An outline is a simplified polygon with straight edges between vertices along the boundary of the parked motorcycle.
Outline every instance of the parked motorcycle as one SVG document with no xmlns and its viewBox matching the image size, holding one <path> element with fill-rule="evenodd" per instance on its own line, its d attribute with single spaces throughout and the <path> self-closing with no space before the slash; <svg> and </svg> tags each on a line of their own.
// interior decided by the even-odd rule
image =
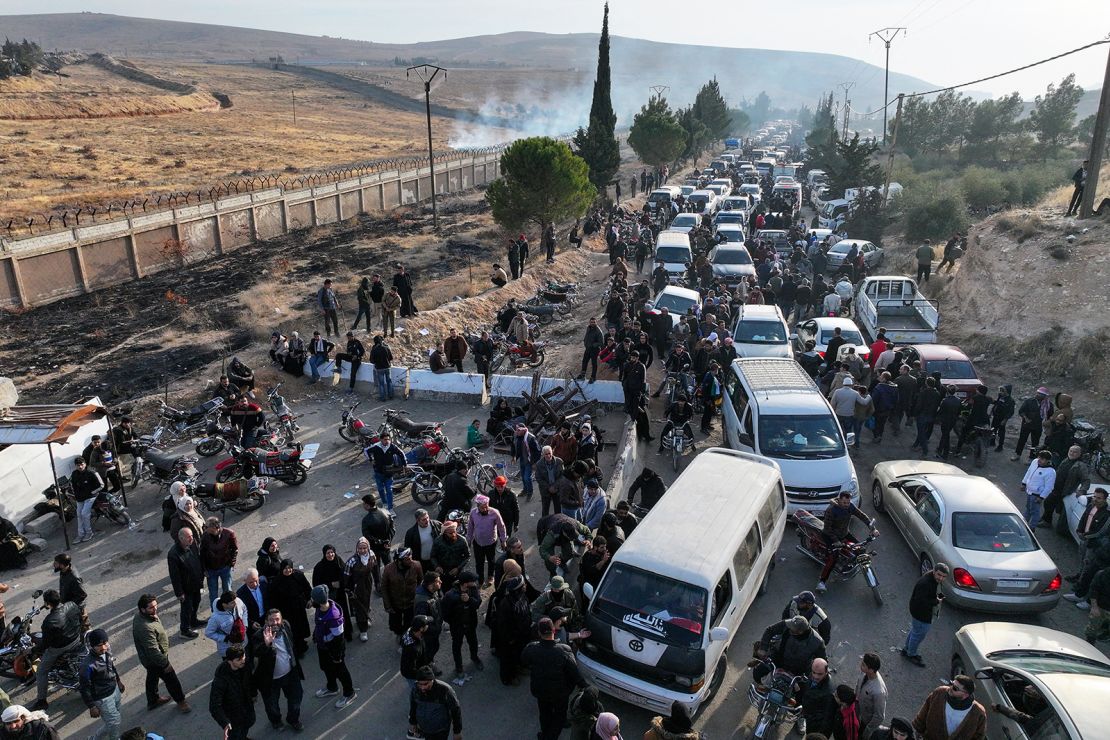
<svg viewBox="0 0 1110 740">
<path fill-rule="evenodd" d="M 1091 424 L 1078 420 L 1074 424 L 1076 430 L 1074 442 L 1083 449 L 1081 459 L 1104 480 L 1110 481 L 1110 455 L 1104 449 L 1104 434 Z"/>
<path fill-rule="evenodd" d="M 431 506 L 443 497 L 443 478 L 454 470 L 459 462 L 465 462 L 470 469 L 480 469 L 481 452 L 473 449 L 469 450 L 454 447 L 441 462 L 429 457 L 430 462 L 409 463 L 402 474 L 394 477 L 393 486 L 395 491 L 401 490 L 407 485 L 412 485 L 412 499 L 423 506 Z M 475 489 L 482 493 L 481 480 L 475 479 Z M 492 478 L 490 478 L 490 487 L 492 487 Z"/>
<path fill-rule="evenodd" d="M 210 419 L 217 419 L 221 412 L 224 403 L 222 398 L 218 397 L 187 410 L 179 410 L 161 402 L 159 414 L 167 423 L 167 427 L 171 434 L 178 436 L 203 430 Z"/>
<path fill-rule="evenodd" d="M 238 479 L 258 477 L 276 479 L 288 485 L 301 485 L 306 481 L 311 462 L 318 452 L 319 444 L 302 445 L 296 443 L 278 452 L 256 448 L 245 448 L 235 445 L 230 448 L 231 456 L 215 465 L 217 482 L 223 483 Z"/>
<path fill-rule="evenodd" d="M 294 415 L 283 397 L 277 393 L 283 383 L 279 383 L 267 392 L 270 408 L 278 421 L 279 427 L 284 435 L 281 445 L 291 444 L 296 441 L 296 433 L 300 431 L 300 426 L 295 422 L 299 415 Z"/>
<path fill-rule="evenodd" d="M 355 409 L 360 405 L 362 401 L 357 401 L 343 411 L 338 431 L 340 436 L 348 442 L 359 444 L 365 447 L 377 442 L 380 434 L 379 430 L 371 427 L 359 419 L 354 413 Z"/>
<path fill-rule="evenodd" d="M 526 314 L 535 317 L 536 322 L 541 325 L 549 324 L 554 320 L 555 309 L 555 305 L 531 305 L 526 303 L 520 305 L 520 309 Z"/>
<path fill-rule="evenodd" d="M 403 447 L 420 444 L 423 438 L 435 434 L 443 435 L 443 422 L 417 422 L 409 419 L 407 411 L 392 409 L 386 409 L 384 413 L 385 422 L 393 431 L 394 442 Z M 445 445 L 450 444 L 445 435 L 443 437 Z"/>
<path fill-rule="evenodd" d="M 33 619 L 45 609 L 36 602 L 43 594 L 43 590 L 37 590 L 32 593 L 33 603 L 26 615 L 14 617 L 0 638 L 0 676 L 18 679 L 27 685 L 34 682 L 39 660 L 46 649 L 41 632 L 31 632 Z M 82 634 L 81 647 L 65 655 L 52 666 L 48 675 L 48 684 L 54 687 L 61 687 L 72 690 L 78 690 L 79 684 L 78 676 L 81 662 L 89 652 Z"/>
<path fill-rule="evenodd" d="M 778 725 L 793 726 L 799 718 L 802 708 L 796 697 L 798 688 L 804 680 L 804 676 L 794 676 L 785 670 L 777 669 L 769 657 L 752 661 L 749 666 L 764 664 L 771 668 L 768 685 L 753 681 L 749 688 L 748 695 L 751 705 L 756 708 L 758 715 L 752 737 L 757 738 L 765 738 L 768 730 Z"/>
<path fill-rule="evenodd" d="M 244 514 L 256 510 L 264 504 L 267 493 L 265 480 L 257 477 L 208 484 L 193 484 L 188 488 L 190 495 L 197 499 L 202 507 L 209 512 L 217 512 L 231 509 Z"/>
<path fill-rule="evenodd" d="M 241 429 L 230 424 L 215 420 L 210 420 L 204 430 L 205 436 L 192 439 L 197 455 L 208 457 L 213 456 L 234 445 L 243 445 L 243 434 Z M 267 423 L 255 429 L 255 442 L 251 446 L 273 451 L 281 449 L 283 445 L 277 434 L 270 429 Z"/>
<path fill-rule="evenodd" d="M 505 341 L 501 344 L 494 356 L 491 366 L 492 372 L 497 372 L 508 358 L 512 369 L 518 369 L 525 365 L 529 367 L 539 367 L 544 363 L 546 342 L 537 341 L 525 346 Z"/>
<path fill-rule="evenodd" d="M 131 472 L 132 488 L 136 487 L 141 480 L 158 485 L 160 490 L 164 490 L 173 482 L 194 479 L 200 475 L 195 466 L 198 458 L 168 452 L 156 446 L 162 432 L 162 428 L 158 428 L 153 435 L 144 435 L 131 443 L 134 454 Z"/>
<path fill-rule="evenodd" d="M 91 511 L 91 518 L 94 523 L 101 518 L 106 518 L 116 523 L 127 527 L 132 530 L 138 527 L 138 523 L 133 520 L 124 504 L 121 493 L 102 490 L 97 495 Z M 59 477 L 57 487 L 52 484 L 43 492 L 47 499 L 58 498 L 60 493 L 62 498 L 66 501 L 67 509 L 70 505 L 76 508 L 77 504 L 71 481 L 67 476 Z"/>
<path fill-rule="evenodd" d="M 872 563 L 873 558 L 877 553 L 867 548 L 875 538 L 875 534 L 869 534 L 867 538 L 860 542 L 847 541 L 833 544 L 839 548 L 838 560 L 831 574 L 843 581 L 849 580 L 862 571 L 866 581 L 871 590 L 876 605 L 881 606 L 883 601 L 878 582 Z M 822 520 L 805 510 L 800 508 L 793 516 L 793 520 L 797 527 L 799 542 L 795 549 L 823 566 L 829 548 L 822 535 L 823 525 Z"/>
</svg>

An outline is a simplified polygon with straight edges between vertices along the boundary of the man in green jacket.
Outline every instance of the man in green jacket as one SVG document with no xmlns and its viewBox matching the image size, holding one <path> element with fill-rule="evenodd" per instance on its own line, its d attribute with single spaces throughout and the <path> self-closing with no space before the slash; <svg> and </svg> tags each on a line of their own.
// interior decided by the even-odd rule
<svg viewBox="0 0 1110 740">
<path fill-rule="evenodd" d="M 138 601 L 138 609 L 133 619 L 132 629 L 135 646 L 140 663 L 146 670 L 145 690 L 148 710 L 169 702 L 171 698 L 175 701 L 180 712 L 187 713 L 191 711 L 178 677 L 169 660 L 169 643 L 167 633 L 158 616 L 158 602 L 153 594 L 142 594 Z M 160 679 L 165 682 L 171 697 L 158 695 L 158 683 Z"/>
<path fill-rule="evenodd" d="M 927 239 L 915 252 L 917 263 L 916 279 L 919 285 L 928 282 L 931 275 L 932 262 L 935 256 L 934 250 L 930 242 Z"/>
</svg>

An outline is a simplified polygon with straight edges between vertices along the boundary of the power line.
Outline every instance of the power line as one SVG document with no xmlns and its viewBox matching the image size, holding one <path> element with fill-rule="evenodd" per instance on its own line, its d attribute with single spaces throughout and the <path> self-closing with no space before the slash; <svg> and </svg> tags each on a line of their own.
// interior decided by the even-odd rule
<svg viewBox="0 0 1110 740">
<path fill-rule="evenodd" d="M 920 29 L 919 33 L 930 29 L 946 21 L 953 16 L 961 12 L 974 2 L 974 0 L 967 0 L 955 9 Z"/>
<path fill-rule="evenodd" d="M 986 77 L 954 85 L 921 92 L 908 93 L 901 96 L 907 99 L 917 97 L 953 90 L 988 81 L 1026 70 L 1103 44 L 1110 43 L 1110 39 L 1102 39 L 1077 48 L 1013 69 Z M 891 103 L 896 102 L 897 98 L 885 105 L 862 115 L 869 116 L 885 110 Z"/>
</svg>

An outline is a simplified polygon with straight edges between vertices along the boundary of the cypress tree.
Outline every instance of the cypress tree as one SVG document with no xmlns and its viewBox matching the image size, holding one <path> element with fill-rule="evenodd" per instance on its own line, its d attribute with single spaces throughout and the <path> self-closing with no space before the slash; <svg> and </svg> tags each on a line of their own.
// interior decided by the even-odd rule
<svg viewBox="0 0 1110 740">
<path fill-rule="evenodd" d="M 588 129 L 579 128 L 573 139 L 576 151 L 588 164 L 590 181 L 602 192 L 618 170 L 620 158 L 619 145 L 615 136 L 616 117 L 611 102 L 611 81 L 609 55 L 608 4 L 605 3 L 603 25 L 599 43 L 598 66 L 595 81 Z"/>
</svg>

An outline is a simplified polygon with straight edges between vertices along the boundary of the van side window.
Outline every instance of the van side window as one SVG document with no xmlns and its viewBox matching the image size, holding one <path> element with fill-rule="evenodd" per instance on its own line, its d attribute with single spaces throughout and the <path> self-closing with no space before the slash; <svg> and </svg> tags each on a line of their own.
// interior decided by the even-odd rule
<svg viewBox="0 0 1110 740">
<path fill-rule="evenodd" d="M 730 574 L 726 571 L 714 589 L 713 598 L 712 609 L 710 617 L 710 625 L 715 626 L 732 601 L 733 595 L 733 591 Z"/>
<path fill-rule="evenodd" d="M 726 369 L 725 378 L 725 389 L 734 407 L 738 419 L 742 419 L 748 404 L 748 398 L 746 393 L 734 370 L 731 367 Z"/>
<path fill-rule="evenodd" d="M 783 508 L 783 498 L 784 494 L 779 486 L 776 486 L 776 490 L 769 496 L 757 514 L 760 531 L 763 541 L 767 541 L 771 536 L 774 530 L 776 521 L 778 520 Z"/>
<path fill-rule="evenodd" d="M 755 525 L 753 525 L 744 540 L 734 557 L 734 565 L 738 584 L 744 584 L 750 575 L 753 565 L 761 551 L 761 544 L 759 534 Z"/>
</svg>

